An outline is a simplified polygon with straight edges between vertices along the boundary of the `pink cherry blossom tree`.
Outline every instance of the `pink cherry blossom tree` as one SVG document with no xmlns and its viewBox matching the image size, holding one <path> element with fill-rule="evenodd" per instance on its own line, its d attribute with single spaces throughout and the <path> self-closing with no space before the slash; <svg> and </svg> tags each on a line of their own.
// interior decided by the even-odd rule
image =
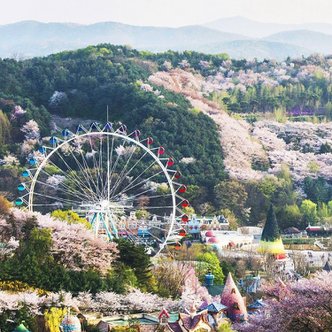
<svg viewBox="0 0 332 332">
<path fill-rule="evenodd" d="M 265 306 L 256 314 L 251 316 L 248 323 L 235 325 L 235 329 L 242 332 L 259 332 L 268 331 L 272 332 L 291 331 L 332 331 L 332 273 L 322 272 L 310 279 L 304 279 L 286 284 L 275 283 L 274 285 L 265 287 Z"/>
</svg>

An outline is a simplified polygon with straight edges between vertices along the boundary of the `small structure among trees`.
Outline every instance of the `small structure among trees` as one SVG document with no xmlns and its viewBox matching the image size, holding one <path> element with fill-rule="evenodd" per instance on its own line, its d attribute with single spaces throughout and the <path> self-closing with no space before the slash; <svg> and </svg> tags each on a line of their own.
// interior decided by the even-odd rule
<svg viewBox="0 0 332 332">
<path fill-rule="evenodd" d="M 242 321 L 247 319 L 247 311 L 245 303 L 245 298 L 243 298 L 238 289 L 235 283 L 231 274 L 229 273 L 226 281 L 225 286 L 221 295 L 221 304 L 227 306 L 227 315 L 231 320 L 236 321 Z"/>
</svg>

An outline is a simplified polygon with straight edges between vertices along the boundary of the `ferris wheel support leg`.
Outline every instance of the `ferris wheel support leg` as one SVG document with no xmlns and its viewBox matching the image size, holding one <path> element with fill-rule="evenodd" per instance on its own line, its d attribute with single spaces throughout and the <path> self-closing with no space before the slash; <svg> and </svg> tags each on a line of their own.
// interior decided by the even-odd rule
<svg viewBox="0 0 332 332">
<path fill-rule="evenodd" d="M 114 238 L 113 234 L 110 232 L 109 228 L 109 224 L 106 220 L 104 215 L 100 214 L 100 218 L 106 231 L 108 239 L 111 241 L 115 240 L 114 239 Z"/>
<path fill-rule="evenodd" d="M 107 222 L 105 221 L 106 225 L 107 223 L 107 227 L 108 231 L 110 228 L 112 231 L 112 233 L 117 240 L 119 238 L 118 234 L 118 230 L 115 223 L 113 219 L 114 219 L 112 215 L 112 213 L 108 213 L 106 217 L 107 218 Z"/>
</svg>

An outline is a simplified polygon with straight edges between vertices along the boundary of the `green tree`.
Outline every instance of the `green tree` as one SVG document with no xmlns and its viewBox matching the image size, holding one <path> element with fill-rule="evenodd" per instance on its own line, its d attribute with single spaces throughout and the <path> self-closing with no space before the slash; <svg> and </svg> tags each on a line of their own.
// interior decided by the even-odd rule
<svg viewBox="0 0 332 332">
<path fill-rule="evenodd" d="M 50 251 L 52 243 L 51 232 L 47 229 L 43 229 L 33 228 L 27 236 L 26 240 L 22 240 L 19 247 L 14 256 L 6 261 L 0 268 L 0 274 L 5 279 L 14 279 L 26 282 L 37 287 L 43 288 L 47 283 L 46 279 L 49 277 L 49 273 L 45 272 L 51 270 L 54 263 L 53 257 L 51 256 Z"/>
<path fill-rule="evenodd" d="M 327 143 L 323 143 L 320 147 L 319 153 L 321 154 L 330 153 L 332 152 L 332 148 L 330 144 L 326 142 Z"/>
<path fill-rule="evenodd" d="M 304 190 L 309 200 L 310 200 L 316 203 L 321 202 L 327 202 L 331 199 L 332 195 L 332 188 L 330 184 L 323 178 L 322 177 L 318 177 L 317 179 L 309 177 L 304 178 Z"/>
<path fill-rule="evenodd" d="M 229 224 L 229 229 L 232 230 L 237 230 L 238 226 L 239 226 L 238 221 L 234 213 L 228 209 L 224 209 L 220 210 L 220 212 L 221 216 L 222 215 L 228 220 Z"/>
<path fill-rule="evenodd" d="M 196 258 L 197 262 L 198 261 L 202 263 L 197 266 L 198 270 L 198 274 L 201 281 L 203 281 L 205 275 L 209 271 L 211 271 L 215 278 L 214 281 L 217 284 L 222 284 L 224 281 L 224 275 L 221 267 L 220 262 L 217 256 L 214 252 L 210 251 L 207 252 L 199 254 Z"/>
<path fill-rule="evenodd" d="M 121 294 L 126 292 L 131 287 L 139 287 L 138 281 L 135 273 L 133 269 L 121 262 L 118 262 L 111 271 L 111 273 L 107 276 L 106 280 L 107 288 L 112 289 L 112 291 L 116 292 Z"/>
<path fill-rule="evenodd" d="M 118 239 L 117 242 L 119 252 L 119 256 L 118 261 L 124 264 L 132 269 L 137 279 L 138 286 L 143 290 L 147 290 L 151 291 L 153 286 L 152 284 L 151 263 L 150 258 L 145 251 L 145 246 L 137 245 L 131 242 L 124 239 Z"/>
<path fill-rule="evenodd" d="M 317 208 L 317 204 L 308 199 L 302 201 L 300 209 L 303 215 L 304 219 L 307 224 L 314 224 L 318 221 Z"/>
<path fill-rule="evenodd" d="M 60 210 L 56 210 L 51 213 L 52 218 L 59 219 L 59 220 L 67 222 L 69 224 L 83 224 L 87 229 L 91 229 L 92 228 L 90 223 L 87 220 L 87 219 L 81 217 L 75 212 L 71 210 L 64 210 L 66 211 Z"/>
<path fill-rule="evenodd" d="M 280 238 L 280 233 L 276 217 L 274 210 L 273 205 L 271 204 L 268 212 L 266 222 L 262 233 L 261 240 L 269 242 L 270 241 L 275 241 L 276 239 Z"/>
<path fill-rule="evenodd" d="M 295 204 L 292 205 L 287 205 L 278 209 L 277 215 L 278 219 L 278 223 L 281 229 L 285 229 L 291 227 L 297 227 L 302 230 L 306 226 L 303 222 L 302 214 L 299 207 Z"/>
<path fill-rule="evenodd" d="M 250 208 L 249 225 L 256 225 L 262 222 L 266 219 L 266 211 L 268 210 L 269 202 L 259 188 L 259 183 L 255 181 L 245 183 L 246 189 L 247 195 L 248 195 L 246 203 L 246 207 Z"/>
<path fill-rule="evenodd" d="M 332 200 L 327 203 L 328 208 L 329 216 L 332 216 Z"/>
<path fill-rule="evenodd" d="M 280 185 L 278 180 L 276 177 L 272 176 L 266 176 L 258 183 L 258 187 L 267 200 L 271 200 L 273 195 L 277 189 Z"/>
<path fill-rule="evenodd" d="M 247 198 L 247 193 L 244 185 L 239 182 L 235 180 L 229 180 L 227 181 L 222 181 L 217 184 L 214 189 L 216 205 L 219 209 L 228 209 L 233 212 L 238 219 L 242 222 L 245 222 L 247 218 L 245 207 L 245 205 Z"/>
</svg>

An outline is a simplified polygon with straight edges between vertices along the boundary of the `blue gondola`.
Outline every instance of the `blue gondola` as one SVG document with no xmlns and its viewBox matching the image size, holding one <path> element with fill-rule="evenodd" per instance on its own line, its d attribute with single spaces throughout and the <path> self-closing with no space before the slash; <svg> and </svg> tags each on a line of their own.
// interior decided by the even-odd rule
<svg viewBox="0 0 332 332">
<path fill-rule="evenodd" d="M 24 170 L 21 174 L 22 177 L 30 177 L 31 174 L 29 170 Z"/>
<path fill-rule="evenodd" d="M 100 131 L 99 124 L 100 123 L 94 122 L 92 123 L 91 124 L 89 130 L 91 131 L 95 130 Z"/>
<path fill-rule="evenodd" d="M 23 199 L 21 198 L 17 198 L 15 201 L 15 205 L 17 206 L 21 206 L 23 203 Z"/>
<path fill-rule="evenodd" d="M 35 166 L 37 164 L 37 160 L 34 158 L 30 158 L 28 161 L 31 166 Z"/>
<path fill-rule="evenodd" d="M 52 146 L 55 146 L 56 145 L 58 141 L 57 137 L 52 136 L 49 141 Z"/>
<path fill-rule="evenodd" d="M 104 127 L 103 130 L 104 131 L 112 131 L 112 127 L 113 127 L 112 123 L 108 122 L 107 122 Z"/>
<path fill-rule="evenodd" d="M 24 183 L 20 183 L 17 188 L 19 192 L 20 191 L 23 191 L 27 188 L 26 187 Z"/>
<path fill-rule="evenodd" d="M 39 147 L 38 151 L 43 154 L 46 154 L 46 148 L 44 146 L 40 146 L 42 147 Z"/>
<path fill-rule="evenodd" d="M 64 138 L 68 138 L 70 135 L 70 131 L 68 129 L 64 129 L 63 131 L 62 129 L 62 135 Z"/>
<path fill-rule="evenodd" d="M 78 125 L 76 128 L 76 134 L 81 134 L 79 133 L 85 132 L 85 130 L 83 126 L 82 125 Z"/>
</svg>

